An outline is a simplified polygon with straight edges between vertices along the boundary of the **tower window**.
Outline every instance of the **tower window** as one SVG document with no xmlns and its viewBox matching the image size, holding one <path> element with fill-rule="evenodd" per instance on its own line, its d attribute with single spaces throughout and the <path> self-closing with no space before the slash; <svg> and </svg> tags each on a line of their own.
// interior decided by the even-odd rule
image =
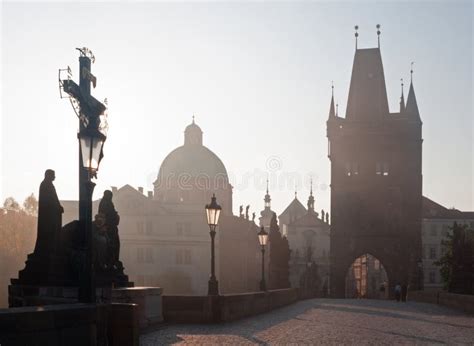
<svg viewBox="0 0 474 346">
<path fill-rule="evenodd" d="M 389 164 L 385 162 L 377 162 L 376 165 L 376 175 L 384 176 L 388 176 L 389 174 Z"/>
<path fill-rule="evenodd" d="M 359 167 L 357 163 L 346 163 L 345 170 L 346 175 L 349 176 L 355 176 L 359 174 Z"/>
</svg>

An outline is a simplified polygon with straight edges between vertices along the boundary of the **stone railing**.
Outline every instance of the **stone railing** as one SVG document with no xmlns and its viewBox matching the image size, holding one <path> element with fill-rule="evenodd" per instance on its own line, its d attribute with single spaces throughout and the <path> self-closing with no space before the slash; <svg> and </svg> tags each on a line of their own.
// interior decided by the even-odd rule
<svg viewBox="0 0 474 346">
<path fill-rule="evenodd" d="M 109 345 L 138 346 L 139 335 L 137 306 L 133 304 L 78 304 L 68 304 L 0 309 L 0 345 L 18 346 L 31 345 L 68 345 L 72 346 L 89 345 Z"/>
<path fill-rule="evenodd" d="M 448 307 L 466 312 L 474 315 L 474 295 L 466 295 L 450 293 L 443 291 L 410 291 L 408 297 L 408 299 L 416 301 L 429 303 L 442 305 Z"/>
<path fill-rule="evenodd" d="M 262 292 L 254 292 L 238 294 L 228 294 L 217 296 L 163 296 L 163 313 L 164 321 L 170 323 L 214 323 L 231 321 L 265 312 L 296 302 L 298 299 L 298 289 L 281 289 Z"/>
</svg>

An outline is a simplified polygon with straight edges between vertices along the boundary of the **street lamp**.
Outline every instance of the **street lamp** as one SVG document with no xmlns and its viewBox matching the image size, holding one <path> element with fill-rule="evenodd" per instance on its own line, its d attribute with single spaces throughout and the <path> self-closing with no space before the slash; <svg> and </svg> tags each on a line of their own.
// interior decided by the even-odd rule
<svg viewBox="0 0 474 346">
<path fill-rule="evenodd" d="M 260 231 L 258 234 L 258 239 L 261 246 L 262 258 L 262 277 L 260 283 L 260 290 L 262 291 L 266 291 L 266 286 L 264 272 L 264 262 L 265 246 L 267 243 L 268 237 L 268 233 L 265 231 L 263 226 L 262 226 Z"/>
<path fill-rule="evenodd" d="M 215 236 L 221 210 L 221 206 L 217 204 L 215 195 L 214 193 L 211 199 L 211 203 L 206 205 L 205 207 L 208 225 L 209 225 L 211 240 L 211 275 L 208 284 L 208 295 L 219 295 L 218 282 L 215 275 L 215 243 L 214 245 Z"/>
<path fill-rule="evenodd" d="M 86 198 L 84 202 L 84 212 L 85 216 L 84 223 L 84 228 L 87 244 L 86 242 L 87 253 L 85 279 L 82 299 L 86 302 L 95 303 L 96 299 L 96 295 L 94 274 L 93 241 L 92 218 L 92 198 L 95 184 L 91 179 L 96 176 L 102 154 L 103 145 L 106 139 L 105 135 L 95 128 L 83 128 L 78 134 L 83 168 L 87 173 L 87 178 L 84 182 L 84 186 L 86 193 Z"/>
</svg>

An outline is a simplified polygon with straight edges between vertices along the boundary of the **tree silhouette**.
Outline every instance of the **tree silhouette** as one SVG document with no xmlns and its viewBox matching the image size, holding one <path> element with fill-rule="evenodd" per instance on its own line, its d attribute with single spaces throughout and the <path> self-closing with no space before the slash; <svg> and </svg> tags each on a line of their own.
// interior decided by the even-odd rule
<svg viewBox="0 0 474 346">
<path fill-rule="evenodd" d="M 27 197 L 23 203 L 23 208 L 24 210 L 27 214 L 37 216 L 38 208 L 38 201 L 34 195 L 33 192 L 31 195 Z"/>
<path fill-rule="evenodd" d="M 444 284 L 444 288 L 451 292 L 465 294 L 474 294 L 474 230 L 468 229 L 467 225 L 459 225 L 455 222 L 451 228 L 452 232 L 447 234 L 446 239 L 442 241 L 442 246 L 444 250 L 443 256 L 433 264 L 440 267 L 441 278 Z"/>
<path fill-rule="evenodd" d="M 3 206 L 4 209 L 9 210 L 20 211 L 21 209 L 20 205 L 13 197 L 9 197 L 5 199 Z"/>
</svg>

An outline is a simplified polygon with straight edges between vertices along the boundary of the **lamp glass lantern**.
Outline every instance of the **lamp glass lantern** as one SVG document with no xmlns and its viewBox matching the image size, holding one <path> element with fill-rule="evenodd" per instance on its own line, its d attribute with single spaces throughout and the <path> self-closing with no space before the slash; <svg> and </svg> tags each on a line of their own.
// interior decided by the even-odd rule
<svg viewBox="0 0 474 346">
<path fill-rule="evenodd" d="M 211 203 L 206 205 L 205 207 L 208 225 L 209 225 L 211 231 L 215 231 L 216 227 L 217 227 L 220 215 L 221 210 L 221 206 L 217 204 L 215 195 L 214 193 L 211 199 Z"/>
<path fill-rule="evenodd" d="M 267 244 L 268 238 L 268 233 L 265 231 L 263 226 L 262 225 L 260 232 L 256 235 L 258 235 L 258 239 L 261 246 L 265 246 Z"/>
<path fill-rule="evenodd" d="M 78 135 L 80 142 L 82 158 L 83 166 L 90 172 L 88 173 L 94 174 L 98 169 L 102 151 L 102 148 L 106 138 L 99 130 L 93 129 L 83 129 Z"/>
</svg>

